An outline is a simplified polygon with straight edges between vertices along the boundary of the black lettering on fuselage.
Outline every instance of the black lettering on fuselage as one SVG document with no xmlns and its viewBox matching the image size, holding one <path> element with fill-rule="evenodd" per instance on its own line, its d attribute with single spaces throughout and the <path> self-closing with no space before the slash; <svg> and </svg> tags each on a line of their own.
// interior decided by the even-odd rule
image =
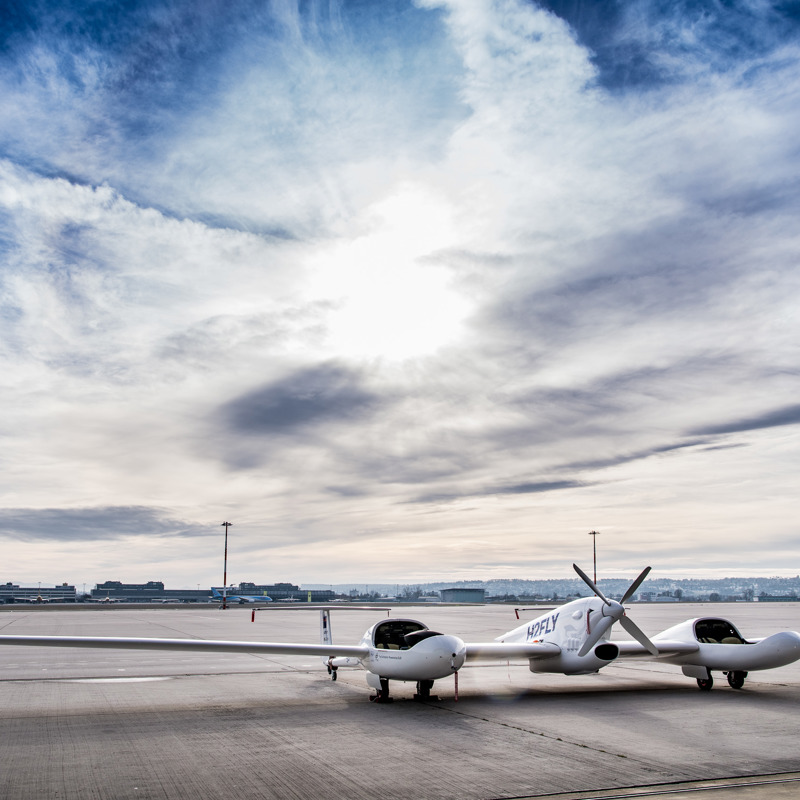
<svg viewBox="0 0 800 800">
<path fill-rule="evenodd" d="M 543 635 L 551 633 L 555 631 L 560 611 L 528 626 L 527 631 L 527 640 L 531 640 Z"/>
</svg>

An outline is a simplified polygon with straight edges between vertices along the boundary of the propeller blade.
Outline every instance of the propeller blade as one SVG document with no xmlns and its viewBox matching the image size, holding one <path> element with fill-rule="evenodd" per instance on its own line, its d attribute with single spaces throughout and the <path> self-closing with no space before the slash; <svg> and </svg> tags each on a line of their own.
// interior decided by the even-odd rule
<svg viewBox="0 0 800 800">
<path fill-rule="evenodd" d="M 611 627 L 615 620 L 613 616 L 609 616 L 601 618 L 578 652 L 579 657 L 585 656 L 597 643 Z"/>
<path fill-rule="evenodd" d="M 577 565 L 573 563 L 573 568 L 582 579 L 589 587 L 605 604 L 610 605 L 609 601 L 603 594 L 595 584 Z"/>
<path fill-rule="evenodd" d="M 642 572 L 636 580 L 630 586 L 620 601 L 623 605 L 629 598 L 633 596 L 640 586 L 651 570 L 651 567 L 647 566 Z"/>
<path fill-rule="evenodd" d="M 659 652 L 657 648 L 636 624 L 631 619 L 626 616 L 622 616 L 619 621 L 622 626 L 626 631 L 630 635 L 651 653 L 651 655 L 658 656 Z"/>
</svg>

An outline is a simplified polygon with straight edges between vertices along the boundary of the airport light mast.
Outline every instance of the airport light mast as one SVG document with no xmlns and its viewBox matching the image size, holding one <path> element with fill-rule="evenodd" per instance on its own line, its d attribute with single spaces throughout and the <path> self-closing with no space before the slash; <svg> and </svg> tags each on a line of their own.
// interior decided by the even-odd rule
<svg viewBox="0 0 800 800">
<path fill-rule="evenodd" d="M 228 539 L 228 529 L 233 524 L 226 521 L 221 524 L 221 526 L 225 527 L 224 560 L 223 596 L 222 610 L 227 610 L 227 561 Z"/>
<path fill-rule="evenodd" d="M 593 579 L 596 586 L 597 583 L 596 557 L 596 536 L 601 534 L 596 531 L 592 531 L 587 534 L 593 537 Z"/>
</svg>

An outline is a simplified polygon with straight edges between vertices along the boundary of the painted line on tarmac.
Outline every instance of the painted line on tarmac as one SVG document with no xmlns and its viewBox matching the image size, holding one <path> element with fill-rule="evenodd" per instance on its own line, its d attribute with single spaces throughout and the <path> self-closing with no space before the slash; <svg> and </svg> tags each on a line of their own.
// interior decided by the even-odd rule
<svg viewBox="0 0 800 800">
<path fill-rule="evenodd" d="M 164 676 L 154 677 L 124 677 L 102 678 L 87 678 L 65 679 L 56 679 L 52 682 L 91 684 L 139 683 L 142 682 L 152 682 L 172 680 L 175 676 Z"/>
<path fill-rule="evenodd" d="M 800 783 L 800 776 L 795 777 L 752 779 L 721 779 L 715 782 L 704 782 L 704 785 L 674 785 L 664 784 L 647 787 L 633 787 L 597 792 L 591 790 L 543 795 L 521 795 L 502 799 L 506 800 L 629 800 L 636 798 L 674 796 L 698 792 L 743 790 L 749 788 L 777 786 L 795 783 Z"/>
</svg>

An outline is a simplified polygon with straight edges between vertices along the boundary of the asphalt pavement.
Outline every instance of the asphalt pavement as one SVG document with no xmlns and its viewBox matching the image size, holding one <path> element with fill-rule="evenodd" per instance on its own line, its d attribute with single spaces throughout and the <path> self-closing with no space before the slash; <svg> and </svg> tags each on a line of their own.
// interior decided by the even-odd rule
<svg viewBox="0 0 800 800">
<path fill-rule="evenodd" d="M 433 691 L 440 699 L 416 703 L 413 684 L 392 684 L 394 704 L 371 704 L 364 671 L 340 669 L 338 681 L 332 682 L 319 658 L 15 647 L 0 648 L 0 795 L 3 800 L 153 798 L 250 800 L 256 798 L 431 798 L 475 800 L 533 797 L 567 800 L 640 796 L 701 797 L 707 800 L 781 800 L 800 796 L 800 755 L 798 751 L 800 664 L 751 675 L 742 690 L 731 690 L 722 677 L 711 692 L 702 692 L 675 667 L 642 661 L 615 664 L 592 676 L 533 675 L 524 663 L 469 666 L 460 671 L 457 702 L 452 679 L 438 681 Z M 180 637 L 266 641 L 318 642 L 318 612 L 300 607 L 258 612 L 253 623 L 251 607 L 124 608 L 85 611 L 12 607 L 0 612 L 0 634 Z M 800 630 L 800 603 L 789 604 L 633 605 L 629 613 L 649 636 L 685 618 L 704 615 L 729 617 L 747 637 L 764 636 L 779 630 Z M 393 610 L 392 617 L 410 617 L 469 641 L 487 641 L 519 624 L 507 606 L 447 607 L 429 606 Z M 335 640 L 350 644 L 384 612 L 335 610 L 332 620 Z"/>
</svg>

